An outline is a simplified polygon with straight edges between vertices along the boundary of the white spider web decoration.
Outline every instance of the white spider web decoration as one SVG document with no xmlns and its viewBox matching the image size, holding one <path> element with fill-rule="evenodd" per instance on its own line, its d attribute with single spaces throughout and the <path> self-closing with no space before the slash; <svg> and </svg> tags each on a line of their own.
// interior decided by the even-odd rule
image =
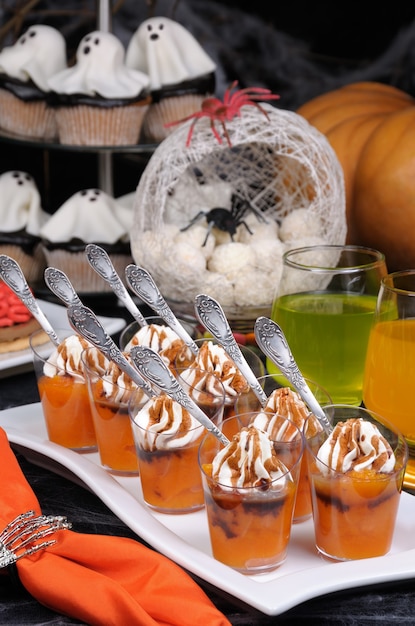
<svg viewBox="0 0 415 626">
<path fill-rule="evenodd" d="M 138 184 L 134 202 L 134 221 L 131 237 L 132 254 L 136 264 L 146 267 L 167 299 L 191 303 L 197 293 L 208 293 L 232 310 L 233 318 L 245 317 L 244 309 L 255 304 L 270 308 L 281 274 L 276 253 L 277 246 L 281 257 L 286 249 L 314 243 L 344 244 L 346 237 L 345 194 L 342 168 L 327 139 L 298 114 L 261 103 L 261 107 L 267 112 L 268 118 L 256 106 L 243 106 L 240 115 L 225 123 L 232 144 L 229 148 L 219 123 L 214 123 L 224 143 L 219 144 L 212 131 L 208 117 L 195 122 L 190 146 L 185 147 L 192 121 L 179 125 L 155 150 Z M 229 236 L 215 229 L 216 237 L 203 247 L 202 225 L 206 233 L 207 224 L 204 214 L 216 207 L 231 209 L 232 196 L 248 203 L 249 209 L 243 216 L 250 226 L 262 223 L 261 239 L 277 239 L 269 247 L 273 262 L 269 268 L 257 261 L 258 237 L 247 237 L 246 228 L 240 225 L 232 247 Z M 219 271 L 211 256 L 220 252 L 223 258 L 223 271 Z M 283 222 L 294 212 L 299 213 L 291 229 Z M 241 256 L 249 261 L 249 266 L 243 266 L 234 261 Z M 194 226 L 180 233 L 199 214 Z M 220 248 L 227 244 L 226 254 Z M 256 289 L 252 288 L 252 281 L 256 281 Z"/>
</svg>

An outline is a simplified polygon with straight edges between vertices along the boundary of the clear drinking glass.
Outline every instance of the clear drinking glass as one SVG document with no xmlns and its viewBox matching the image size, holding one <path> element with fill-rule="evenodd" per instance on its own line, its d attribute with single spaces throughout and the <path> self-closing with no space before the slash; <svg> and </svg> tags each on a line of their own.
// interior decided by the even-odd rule
<svg viewBox="0 0 415 626">
<path fill-rule="evenodd" d="M 293 522 L 297 523 L 305 521 L 312 516 L 312 507 L 308 470 L 305 457 L 304 455 L 301 462 L 296 501 L 295 505 Z M 252 390 L 245 394 L 240 394 L 237 398 L 235 404 L 235 414 L 243 423 L 246 415 L 251 416 L 253 420 L 256 414 L 262 410 L 259 400 Z M 295 409 L 291 414 L 283 416 L 294 422 L 300 429 L 305 437 L 315 434 L 315 430 L 319 425 L 316 417 L 314 424 L 308 419 L 309 411 L 304 415 Z M 283 375 L 274 374 L 261 377 L 258 380 L 268 398 L 275 389 L 287 387 L 294 391 L 292 385 L 288 383 Z M 306 379 L 307 384 L 321 406 L 332 404 L 332 399 L 325 389 L 313 381 Z"/>
<path fill-rule="evenodd" d="M 305 455 L 307 459 L 311 488 L 316 547 L 322 555 L 334 560 L 342 561 L 367 558 L 386 555 L 390 548 L 393 537 L 408 454 L 408 448 L 403 436 L 397 428 L 375 413 L 366 409 L 349 405 L 330 405 L 324 409 L 333 426 L 353 418 L 359 418 L 372 423 L 378 428 L 381 434 L 390 444 L 395 455 L 395 465 L 391 472 L 378 472 L 372 468 L 344 472 L 333 470 L 318 458 L 318 451 L 329 434 L 324 431 L 305 441 Z"/>
<path fill-rule="evenodd" d="M 49 440 L 64 447 L 80 452 L 89 452 L 97 450 L 97 441 L 89 401 L 87 384 L 84 375 L 73 375 L 49 360 L 56 350 L 56 346 L 50 341 L 41 345 L 36 345 L 35 336 L 42 331 L 37 331 L 30 337 L 30 343 L 33 356 L 34 368 L 47 431 Z M 74 333 L 69 330 L 57 330 L 58 337 L 61 341 Z"/>
<path fill-rule="evenodd" d="M 188 426 L 189 416 L 184 408 L 162 394 L 153 402 L 157 405 L 149 407 L 153 400 L 143 407 L 139 398 L 134 393 L 129 404 L 129 411 L 137 452 L 143 499 L 148 506 L 161 513 L 176 514 L 187 513 L 204 508 L 204 500 L 202 482 L 198 464 L 198 453 L 199 445 L 206 431 L 202 425 L 196 424 Z M 224 390 L 220 381 L 212 374 L 208 374 L 209 379 L 202 393 L 191 385 L 187 385 L 186 392 L 219 427 L 222 422 L 224 403 Z M 145 414 L 140 416 L 141 409 Z"/>
<path fill-rule="evenodd" d="M 89 348 L 80 355 L 83 361 L 88 388 L 91 411 L 95 429 L 101 465 L 106 469 L 116 474 L 138 474 L 138 463 L 137 456 L 130 418 L 129 419 L 128 405 L 132 392 L 136 387 L 126 375 L 121 372 L 119 377 L 114 380 L 114 368 L 98 370 L 94 365 L 96 348 Z M 137 404 L 139 396 L 142 405 L 148 400 L 148 396 L 143 392 L 137 392 Z"/>
<path fill-rule="evenodd" d="M 284 254 L 282 279 L 273 304 L 271 318 L 281 326 L 296 361 L 303 375 L 325 388 L 334 402 L 359 405 L 362 400 L 363 373 L 369 335 L 381 280 L 387 273 L 384 254 L 371 248 L 348 245 L 319 245 L 291 250 Z M 267 359 L 268 373 L 280 373 L 276 365 Z"/>
<path fill-rule="evenodd" d="M 280 477 L 271 482 L 266 489 L 259 487 L 230 487 L 222 484 L 212 474 L 212 462 L 217 453 L 223 448 L 223 444 L 211 433 L 206 434 L 200 445 L 199 454 L 199 462 L 202 476 L 211 546 L 214 558 L 244 574 L 257 574 L 273 570 L 285 561 L 291 533 L 294 507 L 299 475 L 301 457 L 303 453 L 304 441 L 301 433 L 295 425 L 286 420 L 293 435 L 282 442 L 273 442 L 278 456 L 286 468 L 286 472 Z M 224 421 L 222 429 L 228 438 L 250 419 L 245 415 L 243 422 L 237 417 L 232 417 Z"/>
<path fill-rule="evenodd" d="M 413 387 L 415 379 L 415 268 L 394 272 L 382 278 L 373 325 L 371 330 L 367 353 L 363 389 L 363 400 L 366 407 L 383 415 L 402 432 L 409 446 L 409 458 L 405 481 L 415 489 L 415 420 Z"/>
</svg>

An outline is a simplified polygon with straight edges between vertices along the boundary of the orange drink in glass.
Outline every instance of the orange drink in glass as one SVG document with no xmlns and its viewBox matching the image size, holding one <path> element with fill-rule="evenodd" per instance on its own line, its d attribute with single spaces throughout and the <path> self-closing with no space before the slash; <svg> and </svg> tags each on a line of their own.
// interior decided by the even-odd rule
<svg viewBox="0 0 415 626">
<path fill-rule="evenodd" d="M 415 416 L 413 408 L 413 382 L 415 378 L 415 270 L 404 270 L 392 273 L 383 278 L 379 292 L 374 322 L 370 333 L 363 384 L 363 400 L 366 407 L 382 415 L 403 433 L 409 448 L 409 460 L 407 466 L 405 481 L 410 487 L 415 488 Z"/>
</svg>

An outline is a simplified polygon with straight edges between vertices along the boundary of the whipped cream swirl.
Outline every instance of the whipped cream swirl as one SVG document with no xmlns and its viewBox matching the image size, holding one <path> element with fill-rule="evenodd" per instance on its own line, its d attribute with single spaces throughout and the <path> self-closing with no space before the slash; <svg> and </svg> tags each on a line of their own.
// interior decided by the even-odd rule
<svg viewBox="0 0 415 626">
<path fill-rule="evenodd" d="M 338 422 L 333 431 L 322 445 L 316 457 L 321 461 L 320 470 L 326 473 L 331 469 L 343 473 L 350 471 L 361 471 L 369 469 L 379 473 L 389 473 L 393 471 L 395 466 L 395 456 L 390 445 L 375 424 L 361 418 L 352 418 L 342 422 Z"/>
<path fill-rule="evenodd" d="M 302 432 L 307 423 L 307 436 L 314 434 L 322 429 L 318 419 L 310 412 L 298 393 L 292 390 L 288 387 L 281 387 L 272 391 L 262 411 L 253 418 L 251 423 L 268 434 L 273 441 L 289 441 L 294 439 L 298 433 L 297 428 Z"/>
<path fill-rule="evenodd" d="M 136 429 L 136 436 L 140 437 L 142 447 L 148 451 L 165 450 L 174 450 L 188 445 L 198 440 L 204 432 L 204 428 L 180 404 L 164 394 L 153 397 L 133 416 L 134 421 L 140 428 Z"/>
<path fill-rule="evenodd" d="M 44 374 L 49 377 L 59 376 L 63 376 L 67 375 L 73 377 L 77 382 L 85 382 L 85 368 L 81 356 L 82 352 L 86 349 L 91 347 L 90 343 L 82 337 L 76 334 L 73 334 L 63 340 L 45 362 L 43 370 Z"/>
<path fill-rule="evenodd" d="M 148 347 L 158 353 L 167 365 L 174 364 L 177 355 L 183 350 L 185 343 L 169 326 L 160 324 L 149 324 L 140 328 L 125 347 L 125 351 L 129 352 L 131 348 L 138 345 Z"/>
<path fill-rule="evenodd" d="M 212 464 L 212 477 L 223 486 L 234 488 L 240 488 L 255 487 L 259 490 L 267 490 L 275 480 L 282 478 L 291 479 L 285 466 L 278 458 L 271 441 L 267 434 L 253 426 L 249 426 L 241 429 L 233 438 L 231 442 L 220 451 L 215 457 Z M 282 488 L 282 483 L 278 481 L 277 488 Z"/>
<path fill-rule="evenodd" d="M 213 373 L 223 384 L 227 403 L 233 402 L 238 394 L 249 390 L 249 386 L 246 380 L 242 375 L 234 362 L 230 359 L 222 346 L 212 341 L 208 340 L 203 342 L 198 353 L 193 362 L 189 365 L 189 369 L 194 368 Z"/>
</svg>

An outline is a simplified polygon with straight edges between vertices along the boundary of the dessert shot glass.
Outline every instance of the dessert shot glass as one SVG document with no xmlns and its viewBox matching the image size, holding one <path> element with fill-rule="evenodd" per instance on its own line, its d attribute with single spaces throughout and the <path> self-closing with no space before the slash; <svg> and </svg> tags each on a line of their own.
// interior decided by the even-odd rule
<svg viewBox="0 0 415 626">
<path fill-rule="evenodd" d="M 300 472 L 293 522 L 297 523 L 305 521 L 312 517 L 312 505 L 307 462 L 304 454 L 300 466 Z M 286 406 L 283 413 L 281 408 L 281 415 L 293 421 L 302 432 L 305 439 L 313 435 L 321 428 L 317 418 L 309 419 L 310 413 L 308 408 L 296 394 L 299 405 Z M 244 420 L 247 416 L 254 420 L 258 412 L 262 410 L 259 400 L 252 390 L 238 396 L 235 403 L 235 415 Z M 296 392 L 282 374 L 270 374 L 258 379 L 268 398 L 277 389 L 288 387 L 291 391 Z M 313 381 L 306 379 L 307 384 L 321 406 L 333 403 L 331 397 L 324 388 Z M 276 431 L 275 419 L 270 421 L 269 427 Z"/>
<path fill-rule="evenodd" d="M 382 451 L 384 439 L 388 442 L 394 454 L 392 458 L 390 471 L 378 471 L 371 463 L 359 470 L 340 471 L 332 468 L 318 457 L 319 450 L 329 435 L 324 431 L 306 440 L 306 455 L 310 478 L 316 548 L 325 557 L 332 560 L 343 561 L 381 556 L 387 554 L 390 549 L 393 537 L 405 470 L 408 457 L 408 449 L 403 435 L 392 425 L 377 414 L 364 408 L 347 405 L 331 405 L 324 408 L 334 427 L 341 422 L 346 422 L 353 418 L 360 418 L 377 427 L 380 434 L 370 438 L 372 452 L 367 451 L 362 464 L 372 460 L 373 449 Z M 360 438 L 359 445 L 365 444 L 366 435 Z M 331 453 L 336 459 L 338 446 Z M 342 449 L 346 442 L 343 437 Z"/>
<path fill-rule="evenodd" d="M 214 369 L 217 376 L 222 379 L 225 390 L 225 396 L 224 419 L 231 417 L 234 413 L 234 403 L 240 392 L 239 388 L 240 382 L 238 384 L 238 388 L 236 388 L 228 372 L 221 370 L 220 362 L 216 364 L 210 364 L 208 367 Z M 266 373 L 265 364 L 258 354 L 253 349 L 238 344 L 241 351 L 245 359 L 257 378 L 263 377 Z M 175 360 L 175 369 L 182 374 L 185 369 L 195 366 L 195 356 L 190 352 L 189 348 L 184 347 L 178 354 Z M 218 341 L 214 338 L 209 337 L 205 337 L 194 340 L 199 349 L 205 342 L 209 341 L 217 345 Z M 204 370 L 204 364 L 198 361 L 197 367 Z M 246 389 L 248 385 L 244 378 L 242 386 Z M 227 354 L 225 359 L 229 360 L 230 358 Z M 237 376 L 241 377 L 239 372 Z"/>
<path fill-rule="evenodd" d="M 64 447 L 80 452 L 86 452 L 97 451 L 97 441 L 89 401 L 87 384 L 83 373 L 68 370 L 56 364 L 52 357 L 56 354 L 56 346 L 50 341 L 41 345 L 36 345 L 36 336 L 40 331 L 36 331 L 30 338 L 30 343 L 38 389 L 49 440 Z M 61 341 L 73 334 L 70 330 L 57 330 L 56 333 Z"/>
<path fill-rule="evenodd" d="M 88 348 L 81 355 L 84 366 L 89 395 L 90 407 L 96 434 L 98 450 L 101 464 L 104 468 L 112 473 L 125 475 L 138 474 L 138 463 L 136 450 L 128 408 L 128 404 L 133 390 L 137 388 L 127 376 L 121 372 L 119 377 L 114 378 L 114 368 L 110 366 L 101 370 L 94 366 L 96 350 L 95 348 Z M 136 395 L 136 402 L 142 405 L 149 399 L 144 392 L 137 390 Z"/>
<path fill-rule="evenodd" d="M 135 393 L 129 402 L 129 410 L 137 452 L 140 478 L 144 502 L 152 509 L 161 513 L 176 514 L 188 513 L 205 507 L 201 476 L 198 463 L 198 448 L 206 430 L 193 419 L 183 407 L 163 394 L 155 399 L 150 399 L 143 408 Z M 189 388 L 187 392 L 191 395 L 203 410 L 207 404 L 215 409 L 210 416 L 219 426 L 222 420 L 224 392 L 220 382 L 213 374 L 209 374 L 210 386 L 215 392 Z"/>
<path fill-rule="evenodd" d="M 210 432 L 204 436 L 199 449 L 199 461 L 203 482 L 210 540 L 213 557 L 219 561 L 240 572 L 249 575 L 263 573 L 276 569 L 285 561 L 292 528 L 292 521 L 304 442 L 301 431 L 287 419 L 287 431 L 291 431 L 292 437 L 283 442 L 272 442 L 278 457 L 285 466 L 284 473 L 266 485 L 258 486 L 231 487 L 212 475 L 212 462 L 224 445 Z M 228 438 L 239 431 L 250 418 L 247 414 L 241 421 L 235 416 L 224 421 L 222 430 Z"/>
</svg>

